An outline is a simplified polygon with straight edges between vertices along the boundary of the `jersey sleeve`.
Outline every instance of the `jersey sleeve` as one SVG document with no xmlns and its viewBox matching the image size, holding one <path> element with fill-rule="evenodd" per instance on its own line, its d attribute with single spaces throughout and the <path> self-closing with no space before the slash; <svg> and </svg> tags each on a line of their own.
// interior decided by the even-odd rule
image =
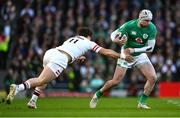
<svg viewBox="0 0 180 118">
<path fill-rule="evenodd" d="M 149 38 L 149 40 L 155 40 L 156 39 L 157 31 L 156 27 L 153 25 L 151 32 L 151 34 Z"/>
<path fill-rule="evenodd" d="M 121 32 L 125 32 L 126 31 L 127 23 L 124 24 L 118 28 L 118 31 Z"/>
<path fill-rule="evenodd" d="M 97 53 L 99 52 L 99 51 L 102 47 L 95 43 L 96 42 L 91 42 L 91 50 Z"/>
</svg>

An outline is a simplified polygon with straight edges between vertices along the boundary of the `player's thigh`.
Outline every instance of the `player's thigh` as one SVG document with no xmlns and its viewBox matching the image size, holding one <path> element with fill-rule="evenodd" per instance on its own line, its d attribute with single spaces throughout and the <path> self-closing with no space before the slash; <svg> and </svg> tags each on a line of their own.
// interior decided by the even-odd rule
<svg viewBox="0 0 180 118">
<path fill-rule="evenodd" d="M 47 84 L 43 84 L 43 85 L 37 87 L 37 89 L 42 90 L 44 90 L 47 86 Z"/>
<path fill-rule="evenodd" d="M 43 70 L 40 75 L 39 74 L 38 81 L 42 84 L 40 85 L 46 84 L 56 78 L 56 76 L 52 70 L 51 70 L 49 66 L 45 66 Z"/>
<path fill-rule="evenodd" d="M 119 66 L 120 65 L 117 65 L 114 73 L 113 80 L 117 81 L 121 81 L 124 77 L 125 74 L 127 70 L 127 68 Z"/>
<path fill-rule="evenodd" d="M 51 49 L 47 51 L 46 52 L 43 59 L 43 64 L 44 68 L 42 72 L 39 77 L 38 77 L 41 84 L 42 86 L 42 84 L 46 84 L 59 76 L 63 70 L 67 67 L 68 61 L 68 57 L 63 53 L 54 48 L 52 49 Z"/>
<path fill-rule="evenodd" d="M 150 63 L 152 62 L 146 62 L 148 63 L 141 64 L 139 67 L 140 72 L 144 75 L 146 79 L 156 79 L 156 73 L 154 68 L 152 64 Z"/>
<path fill-rule="evenodd" d="M 61 73 L 64 69 L 64 68 L 59 65 L 55 63 L 48 63 L 44 68 L 42 72 L 38 78 L 41 83 L 42 84 L 46 84 L 51 81 L 57 78 Z"/>
<path fill-rule="evenodd" d="M 140 71 L 146 78 L 147 79 L 152 78 L 156 78 L 156 73 L 154 68 L 146 53 L 142 53 L 142 54 L 138 56 L 137 61 L 135 65 L 135 67 L 137 67 Z"/>
</svg>

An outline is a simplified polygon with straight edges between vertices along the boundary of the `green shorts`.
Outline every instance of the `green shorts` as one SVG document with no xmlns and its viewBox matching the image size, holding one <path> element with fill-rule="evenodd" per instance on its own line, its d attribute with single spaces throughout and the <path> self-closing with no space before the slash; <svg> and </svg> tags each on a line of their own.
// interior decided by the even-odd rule
<svg viewBox="0 0 180 118">
<path fill-rule="evenodd" d="M 151 63 L 146 53 L 143 53 L 139 55 L 134 57 L 134 61 L 130 63 L 126 61 L 123 59 L 118 59 L 117 61 L 117 65 L 121 67 L 128 68 L 137 67 L 142 64 L 147 63 Z"/>
</svg>

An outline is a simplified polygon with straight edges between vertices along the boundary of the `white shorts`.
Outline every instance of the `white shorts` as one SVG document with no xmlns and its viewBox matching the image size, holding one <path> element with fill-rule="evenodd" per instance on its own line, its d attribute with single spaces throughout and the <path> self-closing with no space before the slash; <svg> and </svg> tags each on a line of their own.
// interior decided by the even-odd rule
<svg viewBox="0 0 180 118">
<path fill-rule="evenodd" d="M 50 49 L 46 51 L 44 56 L 43 59 L 43 67 L 47 66 L 53 71 L 57 78 L 63 70 L 67 67 L 68 63 L 68 57 L 64 54 L 57 50 L 58 49 L 52 48 L 54 49 Z"/>
<path fill-rule="evenodd" d="M 134 61 L 130 63 L 129 63 L 126 61 L 122 59 L 118 59 L 117 64 L 118 66 L 126 68 L 138 67 L 140 65 L 146 63 L 151 63 L 146 53 L 143 53 L 139 55 L 134 57 Z"/>
</svg>

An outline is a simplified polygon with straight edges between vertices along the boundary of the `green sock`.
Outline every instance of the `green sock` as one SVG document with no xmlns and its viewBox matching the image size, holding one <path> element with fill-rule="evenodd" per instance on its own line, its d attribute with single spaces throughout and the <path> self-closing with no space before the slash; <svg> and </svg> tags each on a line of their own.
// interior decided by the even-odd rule
<svg viewBox="0 0 180 118">
<path fill-rule="evenodd" d="M 146 103 L 148 96 L 147 95 L 143 93 L 140 98 L 139 102 L 143 104 L 147 104 Z"/>
<path fill-rule="evenodd" d="M 103 96 L 103 94 L 99 89 L 96 93 L 96 95 L 98 99 L 102 96 Z"/>
</svg>

